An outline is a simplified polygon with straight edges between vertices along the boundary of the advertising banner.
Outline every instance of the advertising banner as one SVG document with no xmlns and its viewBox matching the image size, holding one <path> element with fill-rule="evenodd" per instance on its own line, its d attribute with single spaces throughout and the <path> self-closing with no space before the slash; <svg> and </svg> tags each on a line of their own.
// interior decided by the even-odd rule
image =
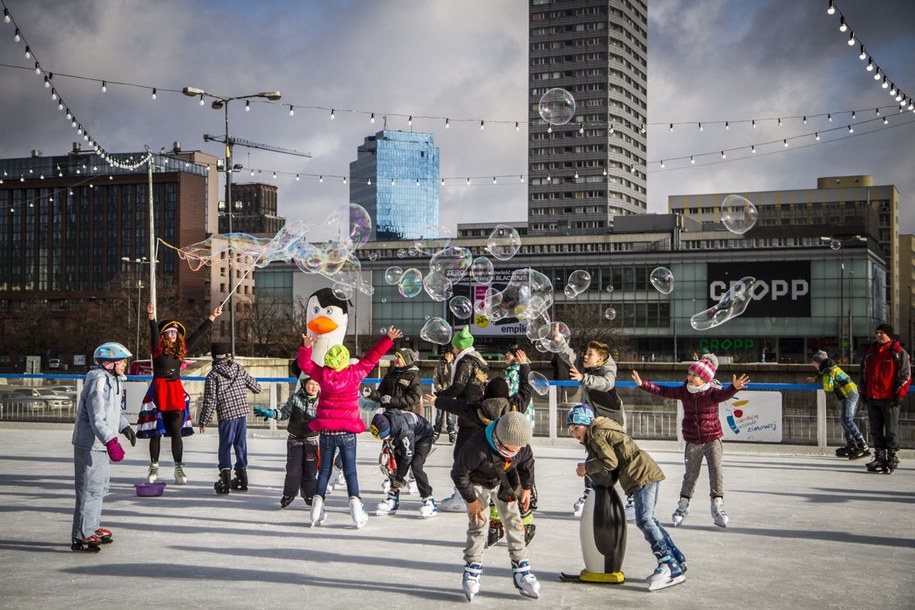
<svg viewBox="0 0 915 610">
<path fill-rule="evenodd" d="M 747 318 L 762 317 L 810 317 L 811 313 L 810 283 L 811 279 L 810 261 L 772 261 L 762 265 L 752 262 L 716 263 L 707 263 L 707 278 L 708 282 L 707 307 L 715 305 L 732 285 L 743 277 L 750 276 L 757 280 L 751 291 L 753 301 L 742 315 Z"/>
<path fill-rule="evenodd" d="M 781 442 L 783 434 L 782 413 L 782 396 L 781 392 L 741 391 L 732 398 L 720 404 L 719 416 L 724 434 L 722 441 L 761 442 Z"/>
</svg>

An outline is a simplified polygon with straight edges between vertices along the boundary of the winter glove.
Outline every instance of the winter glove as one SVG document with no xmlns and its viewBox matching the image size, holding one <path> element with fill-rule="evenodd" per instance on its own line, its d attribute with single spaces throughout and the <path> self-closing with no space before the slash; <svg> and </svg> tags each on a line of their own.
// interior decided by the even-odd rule
<svg viewBox="0 0 915 610">
<path fill-rule="evenodd" d="M 264 421 L 267 421 L 272 418 L 276 418 L 276 412 L 275 410 L 257 406 L 253 409 L 256 416 L 260 416 L 264 418 Z"/>
<path fill-rule="evenodd" d="M 114 462 L 119 462 L 123 460 L 125 456 L 125 453 L 123 449 L 120 445 L 117 438 L 114 438 L 106 443 L 106 448 L 110 459 Z"/>
<path fill-rule="evenodd" d="M 135 446 L 136 444 L 137 436 L 134 430 L 128 425 L 123 429 L 119 432 L 124 435 L 130 442 L 131 446 Z"/>
<path fill-rule="evenodd" d="M 391 401 L 391 396 L 389 395 L 382 395 L 380 399 L 380 403 L 383 404 L 389 404 Z"/>
</svg>

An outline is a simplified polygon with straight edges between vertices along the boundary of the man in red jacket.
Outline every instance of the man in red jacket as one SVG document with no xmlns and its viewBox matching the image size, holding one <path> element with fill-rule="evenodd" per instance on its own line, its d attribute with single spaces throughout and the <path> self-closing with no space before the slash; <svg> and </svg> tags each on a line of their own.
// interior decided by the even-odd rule
<svg viewBox="0 0 915 610">
<path fill-rule="evenodd" d="M 891 474 L 898 466 L 897 454 L 899 446 L 897 435 L 898 423 L 901 402 L 906 396 L 911 380 L 910 358 L 898 340 L 893 339 L 893 328 L 885 323 L 877 326 L 875 333 L 875 342 L 868 348 L 861 363 L 858 387 L 862 398 L 867 407 L 870 430 L 875 451 L 874 459 L 866 465 L 867 471 Z"/>
</svg>

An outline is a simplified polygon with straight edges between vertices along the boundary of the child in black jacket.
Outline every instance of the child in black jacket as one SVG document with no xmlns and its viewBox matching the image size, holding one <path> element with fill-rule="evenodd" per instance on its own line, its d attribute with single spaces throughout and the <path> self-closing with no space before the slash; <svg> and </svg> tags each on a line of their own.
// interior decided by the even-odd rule
<svg viewBox="0 0 915 610">
<path fill-rule="evenodd" d="M 386 499 L 379 503 L 375 515 L 382 516 L 394 514 L 399 509 L 400 490 L 406 487 L 408 473 L 412 470 L 422 501 L 420 517 L 429 518 L 437 515 L 438 509 L 432 494 L 432 488 L 423 467 L 427 457 L 431 451 L 433 442 L 433 428 L 426 419 L 410 411 L 403 411 L 396 409 L 389 409 L 374 415 L 370 429 L 373 435 L 384 443 L 380 464 L 387 464 L 389 458 L 393 458 L 394 468 L 388 472 L 390 487 Z"/>
</svg>

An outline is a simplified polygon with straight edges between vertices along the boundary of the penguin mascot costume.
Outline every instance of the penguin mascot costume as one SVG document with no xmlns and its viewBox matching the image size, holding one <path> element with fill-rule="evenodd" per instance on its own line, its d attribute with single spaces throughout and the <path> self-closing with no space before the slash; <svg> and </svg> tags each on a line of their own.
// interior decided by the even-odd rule
<svg viewBox="0 0 915 610">
<path fill-rule="evenodd" d="M 325 355 L 329 348 L 335 345 L 343 345 L 348 323 L 348 305 L 346 301 L 337 297 L 331 288 L 322 288 L 315 292 L 308 298 L 306 306 L 306 326 L 310 334 L 318 338 L 312 349 L 312 361 L 323 367 Z"/>
</svg>

